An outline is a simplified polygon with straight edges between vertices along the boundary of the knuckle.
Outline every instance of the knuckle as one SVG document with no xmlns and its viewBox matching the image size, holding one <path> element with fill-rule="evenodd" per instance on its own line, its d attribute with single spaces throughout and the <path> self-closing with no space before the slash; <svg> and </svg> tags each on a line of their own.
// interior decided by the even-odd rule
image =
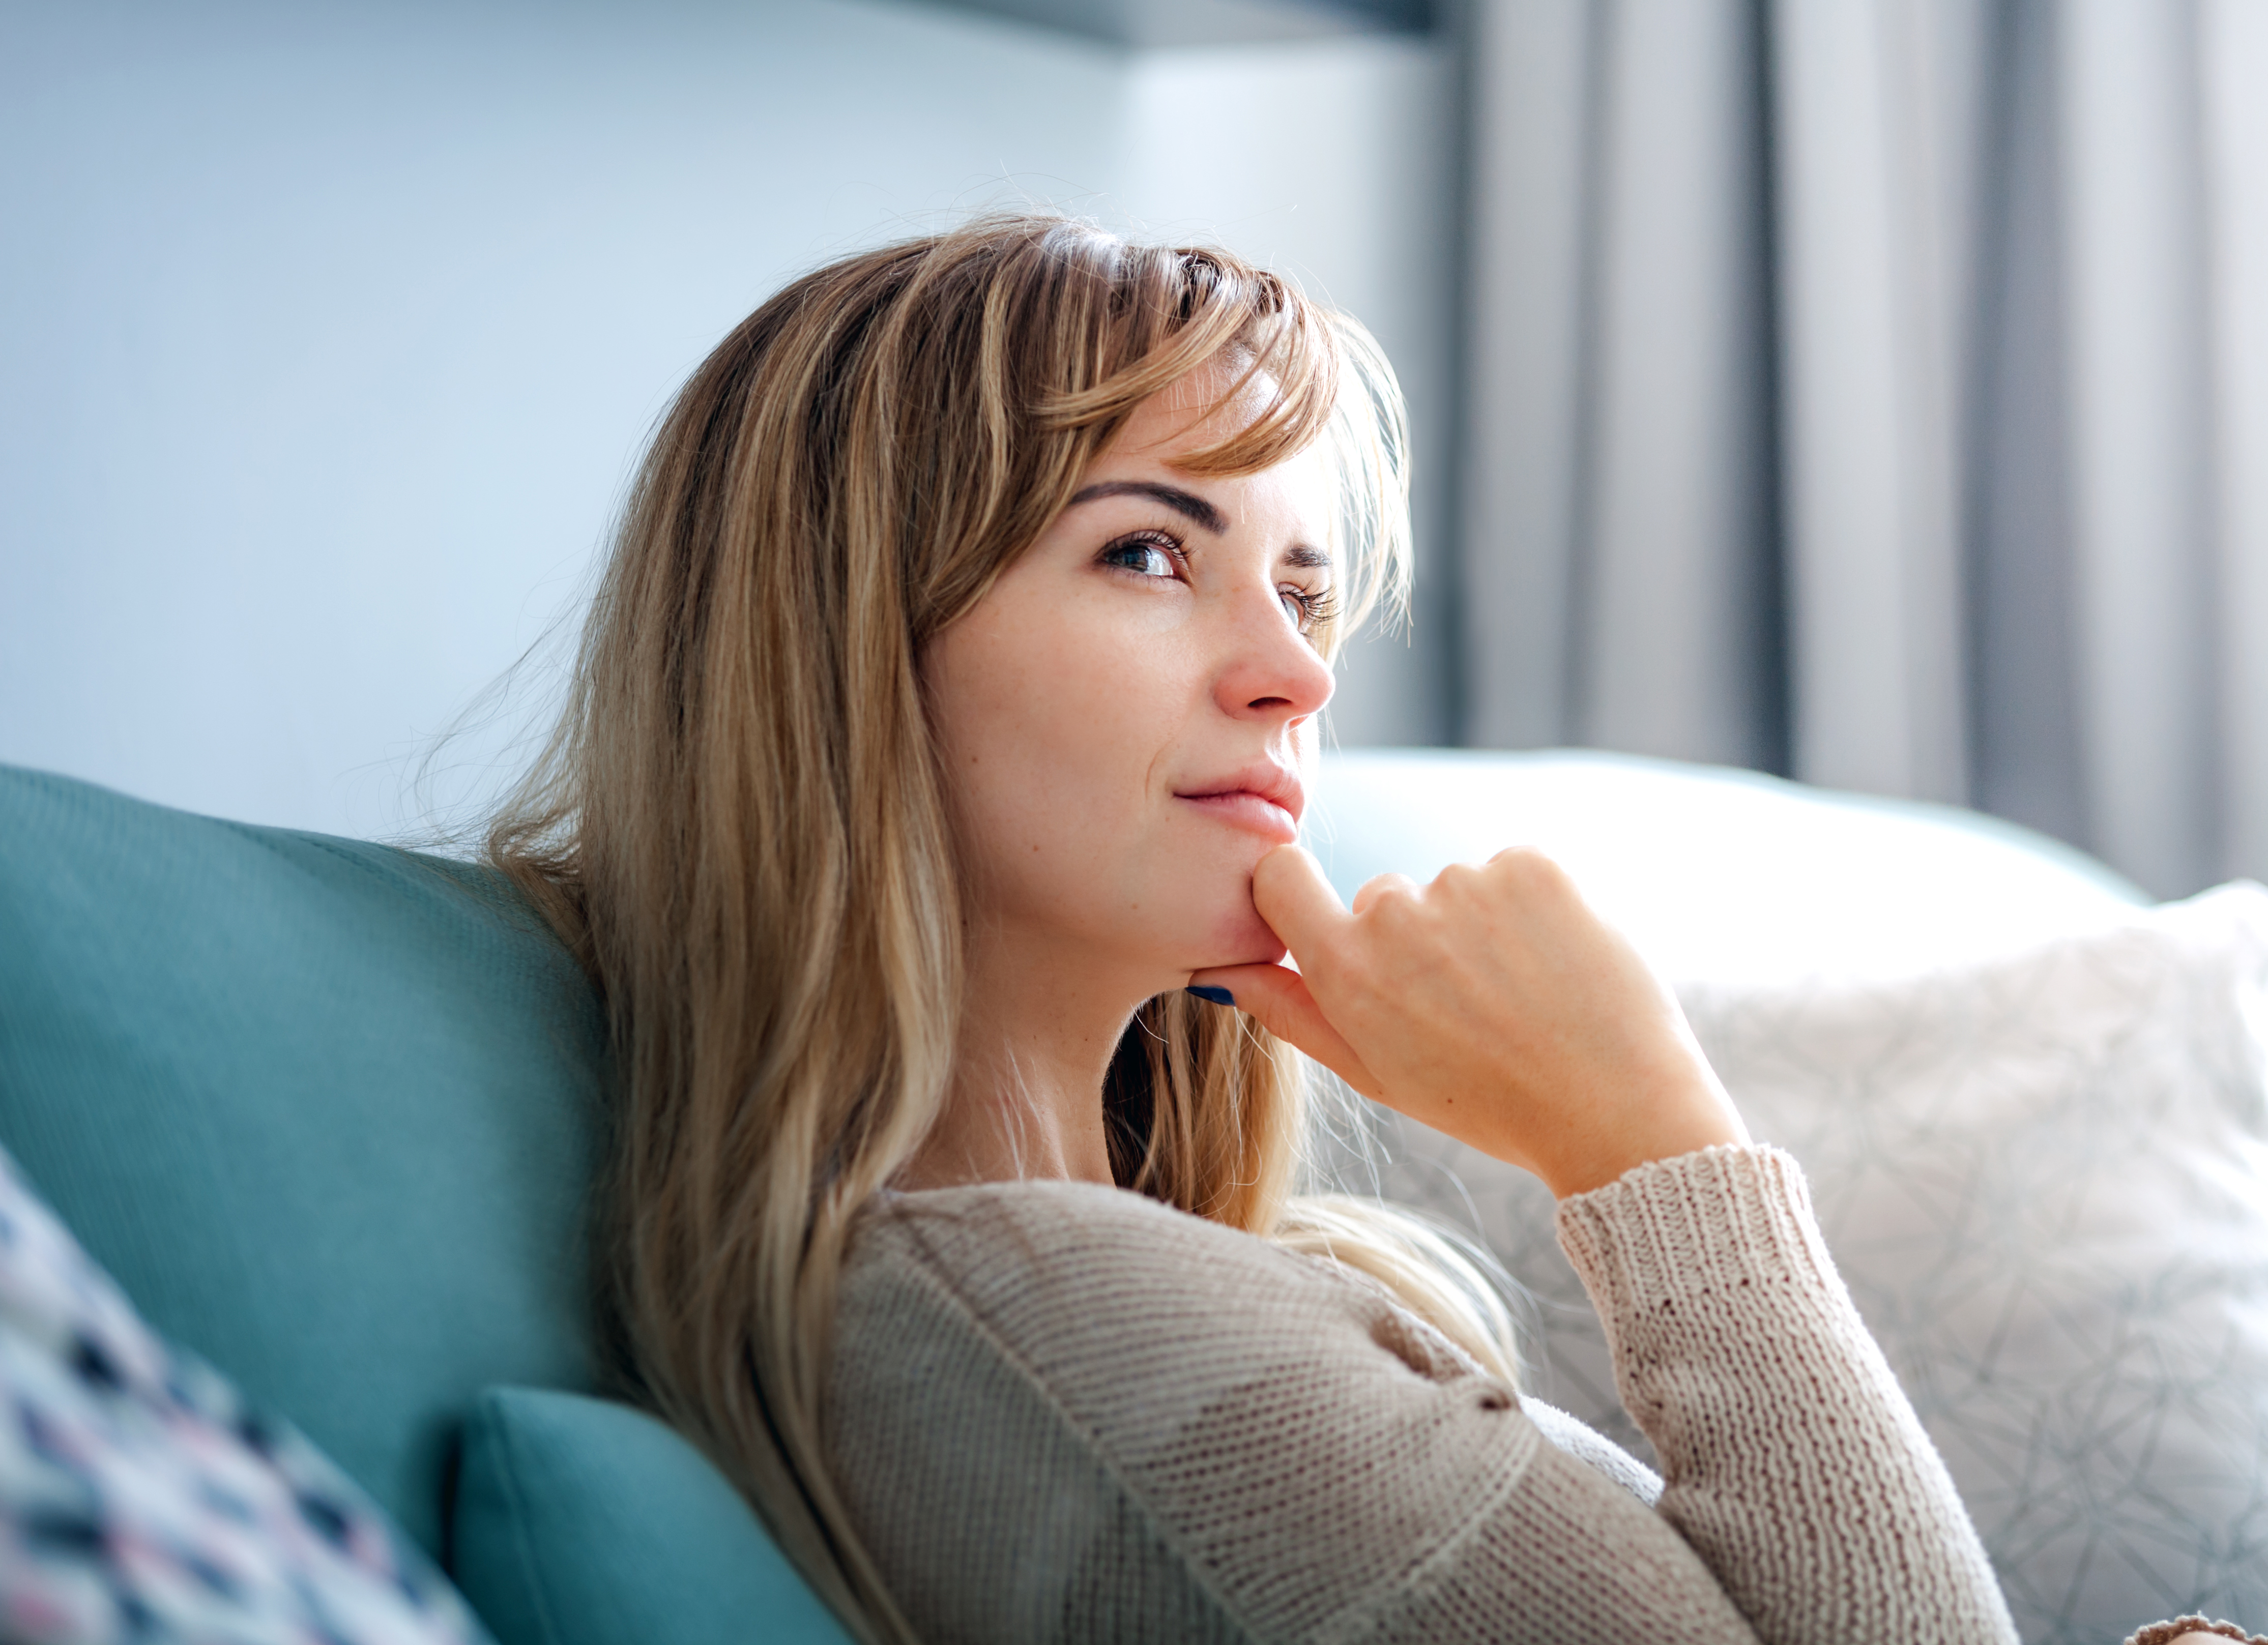
<svg viewBox="0 0 2268 1645">
<path fill-rule="evenodd" d="M 1399 929 L 1407 925 L 1418 910 L 1418 893 L 1415 888 L 1404 880 L 1382 888 L 1373 904 L 1373 922 L 1393 929 Z"/>
<path fill-rule="evenodd" d="M 1365 915 L 1407 903 L 1414 889 L 1406 877 L 1397 873 L 1383 873 L 1367 881 L 1357 891 L 1356 911 Z"/>
<path fill-rule="evenodd" d="M 1490 866 L 1502 879 L 1517 886 L 1543 890 L 1561 887 L 1568 882 L 1565 870 L 1556 860 L 1536 846 L 1522 845 L 1506 848 L 1492 858 Z"/>
</svg>

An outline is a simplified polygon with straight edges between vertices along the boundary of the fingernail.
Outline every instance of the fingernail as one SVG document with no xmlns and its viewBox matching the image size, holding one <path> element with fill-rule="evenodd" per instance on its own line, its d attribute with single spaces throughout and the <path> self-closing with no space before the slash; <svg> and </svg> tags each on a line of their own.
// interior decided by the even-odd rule
<svg viewBox="0 0 2268 1645">
<path fill-rule="evenodd" d="M 1233 994 L 1228 988 L 1210 985 L 1190 985 L 1186 988 L 1188 993 L 1209 1002 L 1223 1006 L 1233 1006 L 1235 1002 Z"/>
</svg>

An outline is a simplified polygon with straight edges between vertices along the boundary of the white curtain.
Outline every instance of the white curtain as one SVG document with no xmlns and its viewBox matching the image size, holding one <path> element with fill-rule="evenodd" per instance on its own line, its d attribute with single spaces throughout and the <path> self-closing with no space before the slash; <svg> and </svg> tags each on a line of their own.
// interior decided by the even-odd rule
<svg viewBox="0 0 2268 1645">
<path fill-rule="evenodd" d="M 1467 398 L 1461 518 L 1466 739 L 1493 747 L 1571 742 L 1775 768 L 1820 784 L 1975 804 L 2073 840 L 2164 895 L 2268 867 L 2268 4 L 2260 0 L 1477 0 L 1473 10 Z"/>
</svg>

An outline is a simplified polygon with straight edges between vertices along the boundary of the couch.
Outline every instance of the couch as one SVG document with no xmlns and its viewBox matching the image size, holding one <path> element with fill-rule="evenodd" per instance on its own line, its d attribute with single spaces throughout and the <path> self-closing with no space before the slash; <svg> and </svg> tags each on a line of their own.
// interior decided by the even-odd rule
<svg viewBox="0 0 2268 1645">
<path fill-rule="evenodd" d="M 218 1367 L 254 1404 L 291 1418 L 453 1580 L 500 1641 L 840 1641 L 843 1636 L 708 1463 L 660 1424 L 609 1399 L 589 1304 L 589 1183 L 605 1142 L 608 1051 L 593 990 L 546 929 L 496 878 L 477 867 L 391 847 L 190 816 L 55 775 L 0 767 L 0 1143 L 154 1326 Z M 1328 756 L 1309 831 L 1342 892 L 1387 867 L 1418 874 L 1517 838 L 1544 843 L 1682 987 L 1742 989 L 1996 962 L 2141 918 L 2147 900 L 2096 863 L 2015 828 L 1951 811 L 1821 794 L 1758 776 L 1594 754 L 1491 755 L 1399 750 Z M 2116 1637 L 2138 1617 L 2073 1615 L 2026 1627 L 2029 1637 Z"/>
</svg>

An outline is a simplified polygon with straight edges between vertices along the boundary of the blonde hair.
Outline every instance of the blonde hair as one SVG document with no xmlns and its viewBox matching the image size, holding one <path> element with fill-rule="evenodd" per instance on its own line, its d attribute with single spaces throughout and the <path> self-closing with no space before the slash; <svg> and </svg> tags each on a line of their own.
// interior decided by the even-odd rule
<svg viewBox="0 0 2268 1645">
<path fill-rule="evenodd" d="M 869 1637 L 912 1637 L 850 1523 L 823 1456 L 821 1421 L 835 1289 L 852 1221 L 915 1153 L 939 1113 L 953 1069 L 961 1004 L 961 910 L 953 844 L 917 667 L 926 643 L 969 608 L 1071 497 L 1087 465 L 1145 398 L 1202 371 L 1263 397 L 1260 413 L 1184 465 L 1197 474 L 1253 473 L 1326 439 L 1340 477 L 1340 615 L 1323 647 L 1407 584 L 1403 414 L 1389 367 L 1361 327 L 1224 251 L 1142 246 L 1057 217 L 1014 215 L 852 256 L 799 279 L 764 304 L 701 364 L 661 422 L 637 480 L 585 629 L 567 706 L 542 754 L 490 830 L 488 853 L 535 901 L 600 981 L 610 1016 L 618 1083 L 602 1286 L 635 1388 L 722 1465 L 826 1599 Z M 1108 1092 L 1114 1169 L 1122 1185 L 1235 1228 L 1323 1252 L 1377 1275 L 1469 1349 L 1509 1375 L 1509 1320 L 1476 1271 L 1423 1227 L 1359 1200 L 1302 1202 L 1292 1195 L 1306 1120 L 1302 1059 L 1232 1011 L 1174 993 L 1143 1006 L 1113 1065 Z"/>
</svg>

